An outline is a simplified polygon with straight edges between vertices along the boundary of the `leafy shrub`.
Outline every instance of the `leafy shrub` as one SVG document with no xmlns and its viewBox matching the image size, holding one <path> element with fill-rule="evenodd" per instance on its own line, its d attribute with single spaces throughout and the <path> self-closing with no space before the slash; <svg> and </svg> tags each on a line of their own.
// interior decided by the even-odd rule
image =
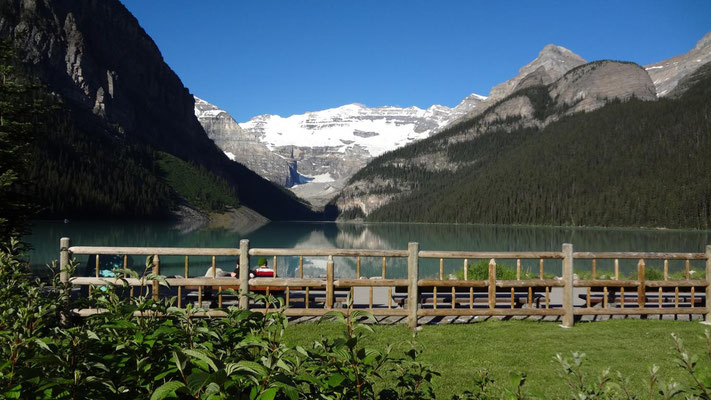
<svg viewBox="0 0 711 400">
<path fill-rule="evenodd" d="M 258 399 L 435 399 L 433 382 L 440 374 L 417 359 L 423 350 L 413 341 L 402 357 L 393 355 L 392 347 L 376 348 L 369 345 L 374 317 L 366 311 L 349 309 L 327 313 L 323 318 L 339 321 L 344 329 L 336 339 L 320 339 L 309 349 L 284 344 L 283 337 L 287 324 L 282 301 L 271 296 L 250 294 L 254 302 L 266 303 L 267 313 L 253 312 L 228 306 L 225 318 L 204 318 L 204 310 L 189 305 L 184 309 L 173 307 L 173 299 L 153 300 L 149 287 L 155 281 L 166 286 L 165 278 L 150 274 L 152 260 L 148 258 L 142 276 L 131 270 L 117 269 L 118 283 L 93 287 L 90 297 L 80 302 L 70 300 L 71 283 L 62 284 L 55 273 L 51 287 L 32 277 L 21 255 L 23 248 L 13 240 L 10 247 L 0 252 L 0 296 L 3 300 L 0 317 L 0 359 L 0 398 L 45 399 L 145 399 L 158 400 L 170 397 L 185 399 L 224 399 L 233 398 Z M 666 382 L 658 376 L 659 367 L 651 366 L 649 383 L 631 382 L 620 373 L 607 370 L 597 377 L 584 371 L 584 354 L 574 352 L 571 359 L 557 355 L 573 399 L 620 398 L 636 399 L 711 398 L 711 374 L 706 366 L 700 367 L 699 358 L 685 351 L 682 340 L 673 336 L 678 365 L 689 373 L 689 383 Z M 473 389 L 452 397 L 457 400 L 514 398 L 540 398 L 525 392 L 526 374 L 512 374 L 509 383 L 494 382 L 486 370 L 472 373 Z M 67 309 L 88 307 L 103 311 L 85 318 L 74 317 Z M 125 278 L 143 278 L 144 286 L 134 287 L 135 296 L 126 296 Z M 711 360 L 711 333 L 706 331 L 707 361 Z M 645 395 L 637 398 L 632 389 Z M 77 267 L 72 261 L 68 273 Z"/>
<path fill-rule="evenodd" d="M 17 246 L 0 253 L 0 295 L 4 302 L 0 315 L 0 340 L 11 345 L 0 347 L 0 398 L 67 399 L 101 398 L 158 400 L 169 397 L 204 399 L 246 398 L 253 399 L 283 399 L 316 398 L 323 399 L 434 398 L 431 379 L 438 374 L 416 360 L 419 351 L 413 349 L 404 360 L 391 356 L 389 347 L 383 350 L 366 347 L 366 335 L 373 328 L 359 320 L 374 321 L 374 316 L 362 311 L 332 312 L 325 316 L 345 323 L 342 338 L 316 342 L 312 349 L 285 345 L 282 339 L 287 323 L 281 300 L 270 296 L 250 294 L 254 301 L 265 303 L 269 312 L 263 313 L 228 307 L 224 318 L 201 318 L 205 310 L 188 305 L 185 309 L 173 307 L 173 299 L 154 300 L 149 289 L 154 280 L 166 286 L 165 278 L 150 274 L 152 261 L 149 256 L 142 276 L 131 270 L 115 269 L 119 282 L 93 287 L 89 298 L 71 303 L 70 308 L 89 308 L 103 311 L 82 319 L 71 319 L 62 304 L 68 304 L 71 284 L 62 285 L 55 274 L 52 288 L 45 287 L 28 273 L 26 265 L 20 257 L 21 247 Z M 382 389 L 377 394 L 376 385 L 389 370 L 402 372 L 396 390 Z M 143 278 L 144 285 L 133 288 L 136 296 L 126 296 L 126 278 Z M 69 273 L 76 267 L 72 262 Z"/>
</svg>

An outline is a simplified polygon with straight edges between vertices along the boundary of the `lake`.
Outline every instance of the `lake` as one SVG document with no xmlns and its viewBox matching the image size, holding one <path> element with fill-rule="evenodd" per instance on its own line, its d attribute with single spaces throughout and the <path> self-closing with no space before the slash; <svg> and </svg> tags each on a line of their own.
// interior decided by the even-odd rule
<svg viewBox="0 0 711 400">
<path fill-rule="evenodd" d="M 250 247 L 283 248 L 349 248 L 372 249 L 407 249 L 408 241 L 420 242 L 420 250 L 501 251 L 560 251 L 562 243 L 572 243 L 575 251 L 647 251 L 670 252 L 704 252 L 706 245 L 711 244 L 711 231 L 640 229 L 619 229 L 443 224 L 272 222 L 248 232 L 237 232 L 222 228 L 206 228 L 190 229 L 166 222 L 136 221 L 96 221 L 86 222 L 38 221 L 33 224 L 32 233 L 24 238 L 34 247 L 29 256 L 32 268 L 40 274 L 47 272 L 45 265 L 59 258 L 59 239 L 64 236 L 72 238 L 72 245 L 152 246 L 189 247 L 239 247 L 240 239 L 250 239 Z M 167 275 L 184 274 L 184 257 L 161 257 L 161 272 Z M 294 276 L 298 274 L 298 259 L 294 257 L 279 257 L 277 264 L 278 276 Z M 336 277 L 355 277 L 355 258 L 335 258 Z M 325 259 L 304 259 L 304 276 L 318 277 L 325 275 Z M 387 278 L 406 277 L 407 268 L 405 259 L 387 259 Z M 210 257 L 190 257 L 190 276 L 203 275 L 211 263 Z M 363 259 L 362 274 L 366 276 L 378 276 L 381 272 L 382 259 Z M 420 276 L 437 276 L 439 268 L 438 260 L 422 260 Z M 462 261 L 449 260 L 445 264 L 445 275 L 462 269 Z M 232 270 L 236 260 L 220 256 L 216 263 L 225 270 Z M 560 261 L 546 260 L 546 271 L 560 276 Z M 142 271 L 145 259 L 135 256 L 129 260 L 133 269 Z M 636 261 L 622 261 L 621 270 L 627 273 L 635 271 Z M 78 256 L 80 273 L 87 274 L 88 256 Z M 523 265 L 525 270 L 538 271 L 537 261 L 525 261 Z M 576 259 L 575 268 L 580 270 L 589 269 L 589 263 Z M 683 269 L 682 262 L 670 262 L 670 270 Z M 601 260 L 598 264 L 598 270 L 613 269 Z M 694 261 L 691 268 L 704 268 L 703 262 Z M 497 260 L 498 263 L 513 265 L 512 260 Z M 250 264 L 256 265 L 254 257 Z"/>
</svg>

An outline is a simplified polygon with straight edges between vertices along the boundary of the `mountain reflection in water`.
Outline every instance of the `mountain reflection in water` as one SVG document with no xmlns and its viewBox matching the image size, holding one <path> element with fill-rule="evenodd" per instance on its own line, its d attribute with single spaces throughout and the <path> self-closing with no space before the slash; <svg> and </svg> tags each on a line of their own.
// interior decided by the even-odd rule
<svg viewBox="0 0 711 400">
<path fill-rule="evenodd" d="M 42 275 L 44 266 L 59 258 L 59 239 L 64 236 L 70 237 L 74 245 L 165 247 L 238 247 L 240 239 L 249 239 L 251 248 L 315 248 L 406 249 L 409 241 L 419 242 L 421 250 L 480 251 L 560 251 L 562 243 L 573 243 L 575 251 L 646 251 L 669 252 L 704 252 L 706 244 L 711 244 L 708 231 L 693 231 L 637 229 L 570 228 L 487 225 L 423 224 L 380 223 L 376 224 L 289 222 L 273 222 L 244 234 L 223 228 L 202 228 L 187 232 L 174 225 L 163 222 L 142 221 L 126 222 L 121 221 L 61 222 L 38 221 L 34 224 L 32 234 L 24 238 L 33 246 L 30 256 L 31 267 Z M 325 277 L 326 257 L 310 258 L 304 257 L 304 277 Z M 184 257 L 161 257 L 161 272 L 166 275 L 184 275 Z M 279 276 L 299 276 L 299 257 L 278 257 L 277 272 Z M 355 277 L 356 259 L 336 257 L 335 262 L 336 277 Z M 387 278 L 405 277 L 407 269 L 406 259 L 387 258 Z M 382 259 L 362 258 L 361 276 L 381 276 Z M 211 263 L 211 257 L 190 257 L 190 276 L 203 275 Z M 437 276 L 439 272 L 439 260 L 420 260 L 420 276 Z M 446 260 L 444 266 L 445 277 L 462 269 L 463 262 L 459 260 Z M 216 257 L 217 266 L 225 270 L 233 270 L 236 260 L 232 257 Z M 560 275 L 560 260 L 545 260 L 545 272 Z M 621 260 L 621 272 L 632 272 L 636 267 L 636 260 Z M 523 260 L 523 270 L 538 271 L 538 260 Z M 145 258 L 134 256 L 130 267 L 138 271 L 142 271 Z M 77 260 L 81 263 L 79 270 L 87 274 L 88 256 L 78 256 Z M 575 270 L 590 269 L 590 261 L 575 260 Z M 598 261 L 598 270 L 612 270 L 612 261 Z M 670 271 L 683 269 L 683 262 L 670 262 Z M 496 260 L 500 264 L 515 265 L 515 260 Z M 703 264 L 692 260 L 692 268 L 703 268 Z M 273 265 L 273 258 L 268 257 L 269 266 Z M 251 260 L 252 266 L 256 265 L 256 257 Z"/>
</svg>

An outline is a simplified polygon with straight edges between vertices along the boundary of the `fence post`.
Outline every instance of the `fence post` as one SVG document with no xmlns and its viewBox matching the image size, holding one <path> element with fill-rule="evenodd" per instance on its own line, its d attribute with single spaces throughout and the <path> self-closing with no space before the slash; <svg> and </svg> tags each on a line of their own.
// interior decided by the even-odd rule
<svg viewBox="0 0 711 400">
<path fill-rule="evenodd" d="M 326 308 L 330 310 L 333 306 L 334 286 L 334 265 L 333 256 L 329 255 L 327 263 L 326 298 Z"/>
<path fill-rule="evenodd" d="M 153 275 L 157 278 L 160 274 L 160 260 L 158 255 L 153 255 Z M 159 298 L 159 284 L 158 280 L 154 279 L 152 283 L 152 296 L 154 301 L 157 301 Z"/>
<path fill-rule="evenodd" d="M 70 256 L 69 248 L 71 243 L 70 238 L 66 237 L 62 237 L 60 240 L 60 282 L 65 284 L 68 283 L 69 279 L 68 269 Z"/>
<path fill-rule="evenodd" d="M 69 270 L 68 272 L 70 257 L 69 249 L 71 245 L 70 237 L 62 237 L 60 240 L 60 281 L 63 286 L 62 290 L 65 290 L 66 295 L 63 299 L 62 310 L 61 309 L 60 320 L 63 326 L 68 323 L 68 316 L 70 296 L 70 291 L 65 287 L 69 282 Z"/>
<path fill-rule="evenodd" d="M 488 301 L 490 310 L 496 308 L 496 264 L 495 259 L 491 258 L 489 263 L 488 290 Z"/>
<path fill-rule="evenodd" d="M 240 290 L 239 307 L 242 309 L 249 310 L 249 298 L 246 296 L 249 292 L 249 271 L 250 267 L 249 246 L 249 239 L 242 239 L 240 242 L 240 259 L 239 278 Z"/>
<path fill-rule="evenodd" d="M 646 301 L 646 295 L 645 272 L 645 263 L 644 259 L 640 259 L 638 263 L 638 279 L 639 283 L 637 296 L 638 298 L 638 308 L 644 308 Z M 644 319 L 646 318 L 646 315 L 642 315 L 641 318 Z"/>
<path fill-rule="evenodd" d="M 563 292 L 562 306 L 564 313 L 562 322 L 562 326 L 566 328 L 574 327 L 573 285 L 573 244 L 564 243 L 562 246 L 563 260 L 562 264 L 563 280 L 564 285 Z"/>
<path fill-rule="evenodd" d="M 415 242 L 410 242 L 408 245 L 408 301 L 407 305 L 408 309 L 408 324 L 411 329 L 416 329 L 418 324 L 418 318 L 417 314 L 419 306 L 418 282 L 419 278 L 419 243 Z"/>
<path fill-rule="evenodd" d="M 707 309 L 707 313 L 705 316 L 705 323 L 711 323 L 711 245 L 707 245 L 706 250 L 706 279 L 707 287 L 706 285 L 705 295 L 706 299 L 705 304 Z"/>
</svg>

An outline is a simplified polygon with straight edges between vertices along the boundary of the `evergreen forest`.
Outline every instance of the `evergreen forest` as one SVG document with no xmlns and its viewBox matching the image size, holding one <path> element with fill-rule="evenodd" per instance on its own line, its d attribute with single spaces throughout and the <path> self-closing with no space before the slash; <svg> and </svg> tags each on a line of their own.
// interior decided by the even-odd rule
<svg viewBox="0 0 711 400">
<path fill-rule="evenodd" d="M 381 178 L 413 189 L 395 196 L 394 200 L 369 214 L 366 220 L 381 221 L 521 224 L 593 226 L 631 226 L 708 229 L 711 224 L 711 66 L 707 64 L 683 82 L 689 89 L 675 98 L 665 98 L 655 101 L 613 101 L 598 110 L 566 116 L 544 128 L 495 129 L 467 140 L 455 140 L 443 147 L 447 157 L 457 168 L 435 171 L 418 166 L 394 165 L 396 160 L 415 158 L 474 125 L 477 121 L 466 121 L 436 136 L 381 156 L 353 177 L 351 181 Z M 547 101 L 539 90 L 527 89 L 537 112 L 546 115 Z"/>
</svg>

